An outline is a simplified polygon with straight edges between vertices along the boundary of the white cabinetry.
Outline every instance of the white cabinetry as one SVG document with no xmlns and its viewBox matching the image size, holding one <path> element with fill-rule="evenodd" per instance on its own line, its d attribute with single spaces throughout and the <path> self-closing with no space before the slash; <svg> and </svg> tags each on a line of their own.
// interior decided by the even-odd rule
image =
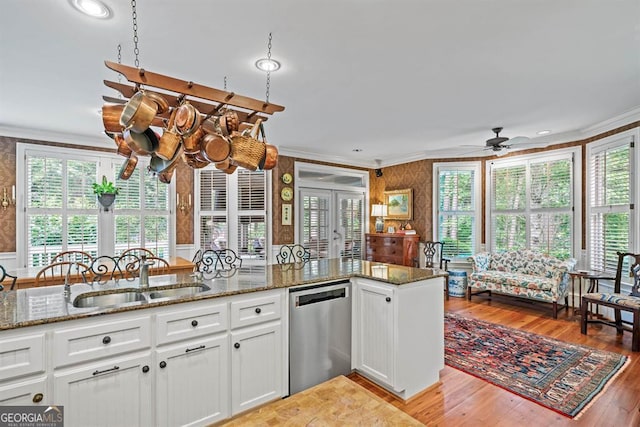
<svg viewBox="0 0 640 427">
<path fill-rule="evenodd" d="M 134 425 L 143 426 L 152 424 L 152 374 L 150 370 L 151 354 L 147 351 L 138 356 L 124 356 L 54 372 L 54 392 L 55 404 L 65 406 L 65 424 L 72 426 L 117 426 Z"/>
<path fill-rule="evenodd" d="M 26 334 L 18 330 L 4 332 L 0 344 L 0 405 L 23 405 L 46 404 L 51 403 L 48 388 L 47 376 L 45 376 L 45 332 L 34 333 L 30 331 Z"/>
<path fill-rule="evenodd" d="M 157 315 L 157 343 L 162 344 L 171 343 L 171 345 L 159 345 L 156 350 L 156 409 L 158 426 L 186 426 L 207 425 L 229 417 L 229 368 L 228 303 L 216 303 L 205 301 L 182 306 L 171 306 L 171 311 Z"/>
<path fill-rule="evenodd" d="M 362 278 L 352 279 L 354 290 L 353 308 L 352 367 L 373 381 L 381 385 L 405 400 L 439 381 L 439 372 L 444 366 L 444 306 L 441 289 L 442 277 L 397 286 Z"/>
<path fill-rule="evenodd" d="M 255 295 L 239 297 L 231 303 L 231 337 L 232 347 L 231 366 L 232 416 L 261 404 L 283 396 L 283 367 L 285 363 L 283 359 L 282 323 L 281 319 L 282 309 L 283 292 L 278 291 L 259 297 Z"/>
</svg>

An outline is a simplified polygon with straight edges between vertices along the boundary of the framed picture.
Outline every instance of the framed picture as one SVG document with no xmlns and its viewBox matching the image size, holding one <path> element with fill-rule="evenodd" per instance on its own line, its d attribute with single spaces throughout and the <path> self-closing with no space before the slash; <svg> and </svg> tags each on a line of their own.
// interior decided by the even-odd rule
<svg viewBox="0 0 640 427">
<path fill-rule="evenodd" d="M 385 204 L 387 205 L 388 213 L 385 219 L 412 220 L 413 204 L 412 189 L 400 189 L 402 190 L 384 191 Z"/>
</svg>

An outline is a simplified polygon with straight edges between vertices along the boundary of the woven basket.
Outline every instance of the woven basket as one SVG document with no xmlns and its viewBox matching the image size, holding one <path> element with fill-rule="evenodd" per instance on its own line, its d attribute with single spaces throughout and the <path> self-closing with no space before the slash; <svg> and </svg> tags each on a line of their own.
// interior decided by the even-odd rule
<svg viewBox="0 0 640 427">
<path fill-rule="evenodd" d="M 231 144 L 230 159 L 231 163 L 249 170 L 255 171 L 263 161 L 266 154 L 266 144 L 258 140 L 248 136 L 238 135 L 231 136 Z"/>
</svg>

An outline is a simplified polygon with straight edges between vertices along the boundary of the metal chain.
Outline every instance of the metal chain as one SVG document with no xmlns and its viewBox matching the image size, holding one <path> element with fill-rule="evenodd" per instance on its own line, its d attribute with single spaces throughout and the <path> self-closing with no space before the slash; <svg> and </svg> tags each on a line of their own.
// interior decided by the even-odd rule
<svg viewBox="0 0 640 427">
<path fill-rule="evenodd" d="M 227 91 L 227 76 L 224 76 L 224 91 Z"/>
<path fill-rule="evenodd" d="M 137 28 L 138 30 L 137 23 L 136 0 L 131 0 L 132 9 L 133 31 L 134 50 L 135 58 L 135 64 L 136 68 L 139 68 L 139 54 L 138 41 Z"/>
<path fill-rule="evenodd" d="M 118 54 L 117 55 L 118 64 L 121 64 L 121 60 L 122 56 L 121 52 L 122 48 L 121 49 L 121 44 L 118 44 L 117 47 Z M 121 83 L 122 74 L 120 73 L 118 73 L 118 82 Z"/>
<path fill-rule="evenodd" d="M 267 105 L 269 103 L 270 87 L 270 68 L 267 72 L 266 87 L 266 101 Z M 270 31 L 269 35 L 268 46 L 268 51 L 267 58 L 270 64 L 271 57 L 272 39 L 272 34 Z"/>
</svg>

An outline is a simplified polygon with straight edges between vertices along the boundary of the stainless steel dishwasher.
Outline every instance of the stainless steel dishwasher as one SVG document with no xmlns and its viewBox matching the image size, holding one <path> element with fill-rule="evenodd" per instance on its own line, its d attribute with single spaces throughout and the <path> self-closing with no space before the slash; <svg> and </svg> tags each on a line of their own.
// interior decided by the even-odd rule
<svg viewBox="0 0 640 427">
<path fill-rule="evenodd" d="M 330 282 L 306 287 L 289 289 L 289 336 L 290 340 L 289 363 L 289 391 L 291 395 L 339 375 L 351 373 L 351 283 L 347 280 Z"/>
</svg>

